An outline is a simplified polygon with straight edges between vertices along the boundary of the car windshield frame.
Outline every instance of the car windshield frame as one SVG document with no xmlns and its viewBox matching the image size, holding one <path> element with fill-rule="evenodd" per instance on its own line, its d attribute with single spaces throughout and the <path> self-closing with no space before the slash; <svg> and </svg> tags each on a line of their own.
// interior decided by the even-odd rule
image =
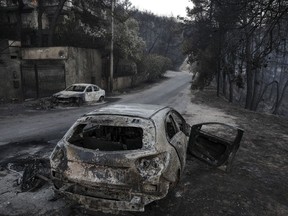
<svg viewBox="0 0 288 216">
<path fill-rule="evenodd" d="M 69 87 L 65 90 L 67 91 L 82 92 L 84 92 L 86 88 L 86 86 L 77 85 L 73 85 Z"/>
</svg>

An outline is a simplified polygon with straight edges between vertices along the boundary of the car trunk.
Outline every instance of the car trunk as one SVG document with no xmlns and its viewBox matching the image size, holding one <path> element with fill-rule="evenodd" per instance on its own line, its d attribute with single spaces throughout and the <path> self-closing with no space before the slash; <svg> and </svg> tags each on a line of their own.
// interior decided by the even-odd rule
<svg viewBox="0 0 288 216">
<path fill-rule="evenodd" d="M 134 127 L 107 125 L 81 124 L 76 127 L 77 133 L 74 133 L 72 137 L 67 141 L 72 144 L 86 149 L 90 149 L 98 151 L 116 151 L 135 150 L 143 148 L 143 129 L 140 127 Z"/>
<path fill-rule="evenodd" d="M 115 116 L 107 121 L 107 117 L 101 116 L 96 119 L 89 119 L 89 121 L 80 121 L 74 126 L 70 134 L 65 138 L 66 143 L 67 167 L 64 173 L 65 177 L 70 181 L 80 183 L 89 186 L 98 186 L 105 185 L 105 187 L 124 188 L 129 187 L 136 191 L 139 190 L 139 183 L 142 179 L 137 169 L 136 165 L 139 158 L 155 154 L 155 150 L 154 146 L 155 140 L 155 129 L 153 123 L 149 120 L 130 117 L 125 117 Z"/>
<path fill-rule="evenodd" d="M 134 156 L 128 153 L 118 152 L 120 153 L 107 154 L 103 154 L 99 152 L 84 151 L 79 149 L 78 150 L 72 149 L 67 150 L 67 156 L 68 160 L 67 165 L 67 169 L 65 175 L 70 181 L 92 186 L 98 186 L 105 185 L 105 187 L 125 188 L 126 187 L 133 188 L 134 190 L 138 190 L 138 184 L 141 180 L 141 177 L 137 170 L 135 166 L 138 156 Z"/>
</svg>

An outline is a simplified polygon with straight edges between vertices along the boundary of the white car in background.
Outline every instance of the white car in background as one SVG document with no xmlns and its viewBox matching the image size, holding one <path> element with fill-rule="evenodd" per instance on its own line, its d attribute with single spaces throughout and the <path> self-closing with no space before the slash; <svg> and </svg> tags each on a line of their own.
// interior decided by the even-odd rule
<svg viewBox="0 0 288 216">
<path fill-rule="evenodd" d="M 53 102 L 58 103 L 66 104 L 70 103 L 80 105 L 84 103 L 85 102 L 90 102 L 103 101 L 105 97 L 105 90 L 102 89 L 96 85 L 92 84 L 80 83 L 76 84 L 74 84 L 70 86 L 64 90 L 54 94 L 53 97 Z"/>
</svg>

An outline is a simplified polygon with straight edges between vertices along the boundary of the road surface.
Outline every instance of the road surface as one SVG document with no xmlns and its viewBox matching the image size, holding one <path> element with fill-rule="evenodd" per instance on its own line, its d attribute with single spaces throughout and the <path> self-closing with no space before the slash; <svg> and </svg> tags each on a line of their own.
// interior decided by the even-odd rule
<svg viewBox="0 0 288 216">
<path fill-rule="evenodd" d="M 86 105 L 86 106 L 53 110 L 45 112 L 41 111 L 39 113 L 31 115 L 21 115 L 1 118 L 0 123 L 0 145 L 4 145 L 10 142 L 15 142 L 33 140 L 59 140 L 76 119 L 85 113 L 92 111 L 102 106 L 105 106 L 112 103 L 134 103 L 157 104 L 168 105 L 178 109 L 179 112 L 184 112 L 186 105 L 190 100 L 183 100 L 183 92 L 189 88 L 189 83 L 191 80 L 191 74 L 184 72 L 173 72 L 171 71 L 166 73 L 167 79 L 157 84 L 150 86 L 142 91 L 140 91 L 129 94 L 117 95 L 117 102 L 108 102 L 104 104 Z M 108 97 L 106 101 L 109 101 Z M 110 101 L 113 100 L 111 97 Z"/>
</svg>

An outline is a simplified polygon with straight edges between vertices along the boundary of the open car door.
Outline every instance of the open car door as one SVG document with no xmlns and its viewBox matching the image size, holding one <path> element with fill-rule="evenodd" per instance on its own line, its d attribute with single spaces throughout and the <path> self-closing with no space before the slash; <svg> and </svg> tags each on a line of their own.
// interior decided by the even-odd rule
<svg viewBox="0 0 288 216">
<path fill-rule="evenodd" d="M 230 169 L 231 165 L 236 153 L 239 148 L 240 142 L 244 133 L 242 129 L 226 124 L 222 123 L 212 122 L 203 123 L 194 125 L 191 128 L 188 146 L 188 150 L 192 155 L 201 160 L 207 163 L 212 166 L 217 167 L 224 165 L 226 165 L 226 171 Z"/>
</svg>

